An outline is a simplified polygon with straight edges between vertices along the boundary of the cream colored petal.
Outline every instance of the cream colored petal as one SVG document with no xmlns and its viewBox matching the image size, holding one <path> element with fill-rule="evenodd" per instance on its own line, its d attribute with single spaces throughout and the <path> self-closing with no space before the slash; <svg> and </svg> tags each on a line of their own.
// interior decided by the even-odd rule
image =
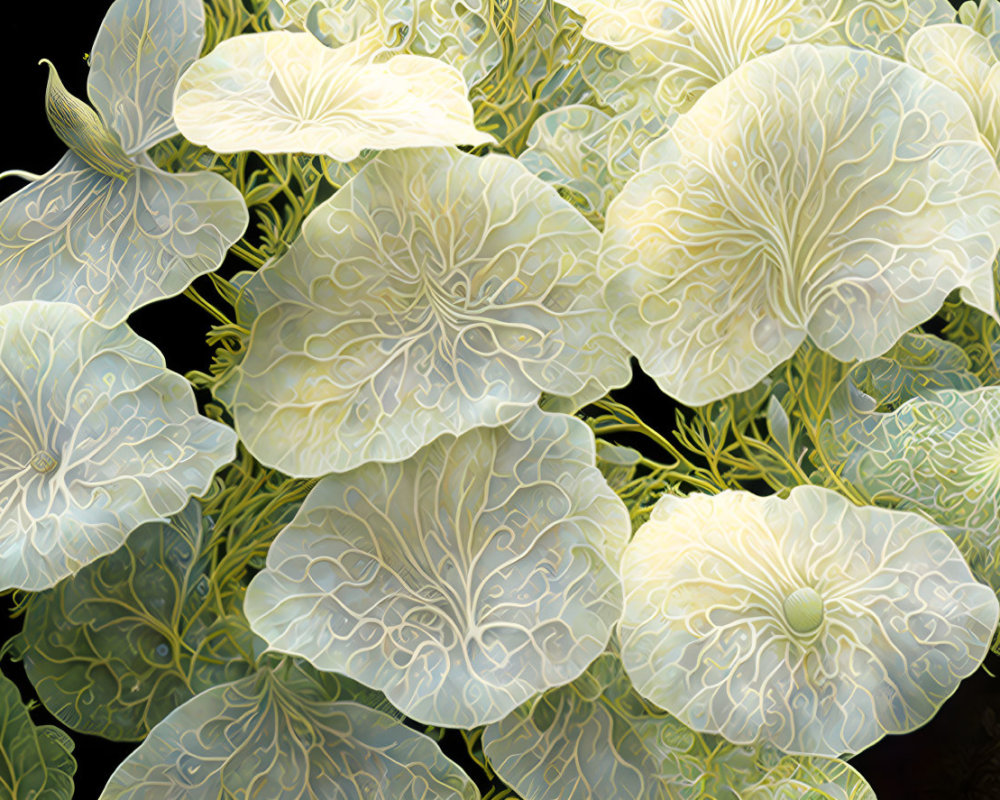
<svg viewBox="0 0 1000 800">
<path fill-rule="evenodd" d="M 458 69 L 469 87 L 476 85 L 502 58 L 502 47 L 498 33 L 482 16 L 456 0 L 270 0 L 270 15 L 278 28 L 307 30 L 329 46 L 341 46 L 362 37 L 373 37 L 379 43 L 381 53 L 404 53 L 434 57 Z"/>
<path fill-rule="evenodd" d="M 1000 0 L 981 0 L 978 4 L 973 0 L 966 0 L 959 9 L 959 20 L 987 38 L 996 57 L 1000 60 Z"/>
<path fill-rule="evenodd" d="M 362 46 L 348 45 L 334 49 L 326 47 L 310 34 L 275 31 L 242 35 L 224 41 L 209 54 L 195 63 L 182 77 L 177 88 L 174 116 L 179 129 L 188 139 L 223 153 L 250 150 L 267 153 L 296 152 L 323 154 L 340 161 L 353 160 L 364 148 L 383 149 L 455 144 L 474 145 L 492 142 L 491 137 L 475 129 L 465 84 L 458 70 L 432 58 L 402 54 L 376 64 Z"/>
<path fill-rule="evenodd" d="M 627 512 L 594 465 L 594 436 L 578 419 L 531 409 L 509 426 L 478 427 L 458 437 L 444 435 L 401 464 L 369 464 L 321 480 L 271 546 L 266 569 L 254 577 L 243 606 L 252 627 L 274 650 L 302 655 L 320 669 L 345 674 L 384 693 L 396 708 L 426 724 L 468 728 L 498 720 L 536 693 L 576 678 L 604 649 L 622 609 L 617 565 L 631 529 Z"/>
<path fill-rule="evenodd" d="M 623 0 L 570 0 L 564 4 L 586 17 L 583 35 L 627 51 L 658 78 L 660 96 L 666 105 L 677 110 L 685 110 L 706 90 L 731 73 L 743 63 L 790 43 L 809 41 L 838 42 L 841 38 L 837 31 L 838 0 Z"/>
<path fill-rule="evenodd" d="M 222 176 L 207 172 L 171 174 L 158 169 L 144 156 L 124 180 L 101 174 L 69 151 L 50 172 L 0 202 L 0 302 L 39 300 L 74 303 L 108 326 L 122 322 L 134 309 L 183 291 L 196 277 L 219 268 L 229 246 L 239 239 L 248 224 L 248 212 L 240 192 Z"/>
<path fill-rule="evenodd" d="M 306 219 L 301 234 L 285 255 L 256 274 L 243 291 L 259 309 L 243 364 L 215 392 L 233 411 L 238 432 L 255 457 L 290 474 L 315 476 L 346 470 L 370 460 L 399 461 L 440 435 L 511 421 L 545 391 L 586 403 L 627 382 L 631 371 L 623 347 L 613 338 L 594 263 L 599 235 L 581 214 L 515 160 L 505 156 L 477 157 L 438 147 L 382 153 Z"/>
<path fill-rule="evenodd" d="M 906 61 L 957 92 L 970 107 L 982 134 L 988 143 L 995 157 L 1000 156 L 1000 63 L 994 53 L 987 38 L 969 27 L 957 24 L 944 24 L 921 29 L 909 39 L 906 49 Z"/>
<path fill-rule="evenodd" d="M 720 734 L 733 743 L 767 742 L 788 753 L 828 756 L 859 752 L 889 733 L 904 733 L 921 726 L 978 666 L 988 651 L 1000 610 L 993 590 L 975 581 L 959 551 L 941 529 L 919 514 L 854 505 L 834 491 L 799 485 L 784 499 L 727 491 L 715 496 L 664 497 L 627 547 L 622 566 L 627 601 L 620 628 L 623 663 L 638 692 L 696 730 Z"/>
<path fill-rule="evenodd" d="M 177 132 L 172 115 L 175 86 L 182 73 L 197 59 L 204 39 L 204 4 L 199 0 L 115 0 L 105 17 L 91 51 L 88 91 L 89 98 L 108 126 L 120 137 L 122 145 L 129 154 L 139 153 Z"/>
<path fill-rule="evenodd" d="M 959 288 L 965 301 L 994 315 L 992 264 L 1000 242 L 1000 175 L 967 107 L 954 92 L 914 68 L 861 50 L 794 44 L 749 62 L 708 92 L 642 155 L 641 170 L 609 205 L 602 244 L 602 269 L 612 276 L 606 288 L 607 304 L 615 311 L 614 330 L 665 392 L 693 406 L 750 388 L 808 337 L 839 359 L 871 358 L 887 350 L 910 328 L 934 314 L 950 291 Z"/>
<path fill-rule="evenodd" d="M 216 470 L 235 456 L 236 436 L 230 428 L 198 414 L 192 387 L 181 376 L 166 369 L 161 352 L 123 325 L 107 329 L 70 304 L 33 301 L 0 305 L 0 507 L 0 589 L 18 587 L 34 591 L 50 587 L 79 568 L 120 547 L 130 532 L 140 525 L 180 512 L 191 496 L 206 491 Z"/>
</svg>

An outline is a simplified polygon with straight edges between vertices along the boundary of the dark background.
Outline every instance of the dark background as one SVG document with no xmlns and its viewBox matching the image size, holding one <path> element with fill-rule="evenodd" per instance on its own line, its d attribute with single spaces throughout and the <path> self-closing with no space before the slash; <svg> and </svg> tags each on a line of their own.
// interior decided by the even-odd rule
<svg viewBox="0 0 1000 800">
<path fill-rule="evenodd" d="M 918 731 L 904 736 L 890 736 L 850 761 L 872 784 L 880 800 L 1000 800 L 1000 677 L 994 678 L 986 670 L 1000 676 L 1000 659 L 990 655 L 984 667 L 966 681 L 930 723 Z M 84 60 L 111 0 L 4 3 L 4 46 L 0 50 L 4 119 L 0 171 L 15 168 L 43 174 L 62 155 L 64 148 L 48 126 L 44 112 L 45 69 L 35 63 L 44 56 L 56 63 L 67 89 L 85 98 L 87 67 Z M 153 304 L 135 313 L 128 321 L 139 334 L 153 341 L 164 353 L 169 366 L 179 372 L 207 368 L 211 357 L 203 339 L 211 320 L 185 299 L 176 298 Z M 73 733 L 78 763 L 76 800 L 96 798 L 113 770 L 135 746 Z M 663 414 L 668 401 L 649 380 L 638 374 L 632 385 L 614 394 L 637 410 L 656 408 L 646 419 L 670 419 L 672 414 Z M 20 686 L 25 702 L 36 697 L 19 664 L 3 659 L 2 670 Z M 0 609 L 1 642 L 18 629 Z M 7 178 L 0 187 L 1 198 L 24 185 L 19 179 Z M 58 724 L 41 706 L 32 714 L 38 724 Z M 224 275 L 242 266 L 227 264 Z"/>
</svg>

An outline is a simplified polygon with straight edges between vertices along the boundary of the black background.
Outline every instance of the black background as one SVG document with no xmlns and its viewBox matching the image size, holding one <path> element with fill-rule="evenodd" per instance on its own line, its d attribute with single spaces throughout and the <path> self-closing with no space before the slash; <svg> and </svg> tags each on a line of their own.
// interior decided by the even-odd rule
<svg viewBox="0 0 1000 800">
<path fill-rule="evenodd" d="M 985 669 L 1000 676 L 1000 659 L 990 655 L 984 667 L 966 681 L 929 724 L 909 735 L 888 737 L 851 761 L 871 783 L 880 800 L 1000 800 L 1000 677 L 994 678 Z M 0 170 L 16 168 L 39 173 L 49 170 L 65 149 L 48 127 L 43 104 L 46 70 L 35 63 L 44 56 L 56 63 L 67 89 L 85 98 L 87 67 L 84 60 L 111 0 L 43 1 L 20 0 L 3 4 L 3 46 L 0 50 L 0 86 L 2 90 L 3 127 Z M 176 298 L 149 305 L 129 318 L 133 329 L 159 346 L 173 370 L 207 369 L 211 356 L 203 337 L 211 320 L 186 300 Z M 73 733 L 78 761 L 76 800 L 96 799 L 112 771 L 135 746 Z M 649 380 L 638 374 L 632 385 L 614 394 L 652 421 L 671 418 L 668 401 Z M 18 683 L 25 701 L 36 697 L 19 664 L 3 659 L 3 672 Z M 24 182 L 8 177 L 0 186 L 0 198 L 17 190 Z M 41 706 L 32 714 L 38 724 L 58 724 Z M 0 625 L 10 625 L 0 641 L 17 630 L 0 613 Z M 224 275 L 240 264 L 228 265 Z"/>
</svg>

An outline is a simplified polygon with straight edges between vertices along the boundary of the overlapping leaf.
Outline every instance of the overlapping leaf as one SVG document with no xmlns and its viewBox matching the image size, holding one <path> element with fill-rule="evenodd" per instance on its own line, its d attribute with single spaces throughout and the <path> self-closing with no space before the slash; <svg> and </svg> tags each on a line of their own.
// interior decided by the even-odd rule
<svg viewBox="0 0 1000 800">
<path fill-rule="evenodd" d="M 479 800 L 479 791 L 459 767 L 444 756 L 433 741 L 386 714 L 361 704 L 367 692 L 346 679 L 319 679 L 302 665 L 291 664 L 275 669 L 265 668 L 240 680 L 206 690 L 173 711 L 151 731 L 146 740 L 114 771 L 99 800 L 215 800 L 221 797 L 259 797 L 271 800 L 298 800 L 302 798 L 342 798 L 346 800 Z"/>
<path fill-rule="evenodd" d="M 527 140 L 528 147 L 519 157 L 519 161 L 542 179 L 563 189 L 567 197 L 596 225 L 603 225 L 604 215 L 611 200 L 638 170 L 640 157 L 646 146 L 667 130 L 674 116 L 660 108 L 653 97 L 646 97 L 621 114 L 613 116 L 592 106 L 584 105 L 565 106 L 545 114 L 536 121 Z"/>
<path fill-rule="evenodd" d="M 1000 63 L 987 38 L 970 27 L 957 24 L 944 24 L 921 29 L 909 39 L 906 49 L 906 58 L 908 62 L 956 91 L 969 106 L 980 130 L 995 157 L 1000 156 Z"/>
<path fill-rule="evenodd" d="M 339 161 L 350 161 L 365 148 L 384 149 L 455 144 L 484 144 L 492 137 L 475 129 L 464 80 L 456 69 L 434 58 L 399 54 L 383 62 L 375 60 L 364 40 L 337 48 L 328 48 L 310 34 L 274 31 L 228 38 L 184 73 L 178 85 L 174 118 L 182 133 L 192 141 L 222 152 L 253 150 L 265 153 L 298 152 L 325 154 Z"/>
<path fill-rule="evenodd" d="M 630 529 L 627 512 L 594 466 L 594 440 L 585 424 L 571 417 L 531 410 L 508 426 L 475 429 L 459 437 L 443 436 L 401 464 L 367 464 L 345 474 L 327 476 L 316 485 L 290 525 L 279 534 L 268 554 L 267 569 L 257 575 L 246 592 L 245 609 L 252 626 L 275 650 L 303 655 L 320 669 L 340 672 L 383 691 L 392 703 L 410 716 L 428 724 L 469 728 L 499 719 L 538 691 L 572 680 L 604 649 L 622 607 L 617 564 Z"/>
<path fill-rule="evenodd" d="M 502 49 L 496 32 L 474 8 L 481 6 L 473 0 L 468 4 L 455 0 L 318 0 L 271 0 L 269 7 L 271 18 L 278 27 L 307 30 L 328 46 L 344 45 L 361 38 L 371 38 L 380 46 L 380 51 L 434 57 L 457 68 L 468 86 L 475 86 L 501 59 Z"/>
<path fill-rule="evenodd" d="M 243 289 L 259 310 L 244 361 L 215 391 L 233 410 L 237 431 L 255 458 L 294 476 L 314 476 L 350 469 L 369 460 L 396 461 L 411 455 L 437 436 L 510 421 L 546 392 L 571 398 L 580 406 L 627 382 L 630 369 L 620 344 L 611 336 L 594 264 L 598 233 L 576 210 L 514 160 L 500 155 L 477 158 L 447 149 L 417 149 L 382 154 L 306 219 L 301 234 L 284 256 L 263 268 Z"/>
<path fill-rule="evenodd" d="M 669 109 L 686 110 L 706 91 L 749 60 L 774 50 L 784 44 L 808 41 L 837 42 L 836 17 L 838 3 L 833 0 L 624 0 L 561 0 L 585 17 L 584 36 L 631 51 L 654 71 L 660 84 L 657 93 Z"/>
<path fill-rule="evenodd" d="M 843 457 L 843 476 L 871 498 L 894 503 L 895 507 L 922 512 L 942 525 L 955 540 L 976 575 L 1000 592 L 1000 387 L 983 387 L 964 391 L 947 389 L 908 401 L 890 414 L 872 415 L 865 424 L 849 431 L 852 442 Z"/>
<path fill-rule="evenodd" d="M 976 0 L 966 0 L 959 8 L 959 20 L 964 24 L 968 25 L 988 39 L 995 55 L 1000 59 L 1000 2 L 996 0 L 982 0 L 977 4 Z"/>
<path fill-rule="evenodd" d="M 837 18 L 841 34 L 849 44 L 866 48 L 883 55 L 899 59 L 903 58 L 908 39 L 922 28 L 952 22 L 955 18 L 955 8 L 946 0 L 847 0 L 840 0 Z"/>
<path fill-rule="evenodd" d="M 84 106 L 81 119 L 67 113 L 57 133 L 72 148 L 52 170 L 0 203 L 0 302 L 39 300 L 73 302 L 109 326 L 124 320 L 133 309 L 182 291 L 194 278 L 218 268 L 227 249 L 243 234 L 249 218 L 241 194 L 221 176 L 209 173 L 169 174 L 156 168 L 142 151 L 175 132 L 171 116 L 176 78 L 197 56 L 203 37 L 203 5 L 197 0 L 117 0 L 108 12 L 93 48 L 89 93 L 103 118 Z M 68 94 L 57 80 L 50 81 L 50 107 L 63 110 L 83 105 Z M 113 168 L 96 169 L 103 161 L 91 153 L 104 140 L 124 148 Z"/>
<path fill-rule="evenodd" d="M 252 668 L 251 632 L 238 611 L 225 609 L 214 595 L 208 570 L 212 554 L 207 548 L 211 522 L 202 518 L 200 503 L 192 500 L 185 509 L 166 523 L 150 522 L 133 531 L 122 548 L 32 599 L 24 626 L 26 671 L 43 703 L 57 719 L 74 730 L 115 740 L 141 739 L 169 712 L 204 689 L 245 676 Z"/>
<path fill-rule="evenodd" d="M 887 734 L 907 732 L 924 724 L 986 656 L 1000 610 L 993 590 L 976 582 L 956 547 L 938 526 L 918 514 L 855 505 L 834 491 L 798 485 L 785 500 L 730 491 L 713 496 L 663 497 L 627 548 L 622 567 L 627 601 L 621 625 L 623 663 L 638 692 L 694 729 L 719 734 L 734 743 L 769 743 L 788 753 L 834 756 L 859 752 Z"/>
<path fill-rule="evenodd" d="M 751 387 L 810 337 L 821 349 L 842 360 L 873 358 L 888 349 L 911 327 L 934 314 L 950 291 L 959 287 L 964 301 L 995 315 L 992 263 L 1000 242 L 1000 175 L 967 107 L 954 92 L 911 67 L 861 50 L 796 44 L 748 62 L 711 90 L 643 155 L 641 169 L 609 206 L 602 245 L 603 264 L 613 275 L 604 294 L 615 312 L 614 329 L 662 390 L 688 404 L 702 404 Z"/>
<path fill-rule="evenodd" d="M 230 428 L 198 415 L 191 386 L 180 376 L 166 369 L 161 352 L 123 325 L 108 329 L 89 318 L 78 307 L 65 303 L 18 302 L 0 306 L 0 515 L 0 588 L 18 587 L 33 590 L 48 588 L 88 563 L 118 548 L 137 526 L 181 511 L 192 494 L 206 491 L 214 471 L 234 456 L 236 437 Z"/>
<path fill-rule="evenodd" d="M 63 731 L 53 726 L 35 726 L 15 684 L 0 674 L 0 754 L 0 795 L 11 800 L 70 800 L 74 791 L 73 779 L 77 766 L 72 754 L 73 742 Z"/>
<path fill-rule="evenodd" d="M 835 759 L 785 756 L 771 748 L 734 745 L 717 736 L 697 734 L 667 713 L 649 703 L 633 690 L 616 654 L 602 654 L 581 677 L 568 686 L 553 689 L 521 706 L 501 721 L 488 726 L 484 733 L 484 750 L 496 772 L 526 800 L 589 800 L 600 797 L 621 800 L 701 800 L 705 798 L 741 798 L 745 800 L 774 800 L 808 797 L 814 800 L 876 800 L 873 792 L 861 776 L 845 763 Z"/>
</svg>

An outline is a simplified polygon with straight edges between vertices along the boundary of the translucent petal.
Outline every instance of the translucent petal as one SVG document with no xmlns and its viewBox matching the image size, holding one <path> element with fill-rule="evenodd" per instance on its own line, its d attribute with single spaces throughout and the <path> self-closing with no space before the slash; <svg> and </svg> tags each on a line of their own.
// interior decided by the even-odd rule
<svg viewBox="0 0 1000 800">
<path fill-rule="evenodd" d="M 36 726 L 31 719 L 28 709 L 22 702 L 19 690 L 15 683 L 0 674 L 0 752 L 4 753 L 0 765 L 0 796 L 12 798 L 44 798 L 48 800 L 70 800 L 74 792 L 73 778 L 77 765 L 72 755 L 73 741 L 56 726 Z"/>
<path fill-rule="evenodd" d="M 929 334 L 908 332 L 883 356 L 860 363 L 852 370 L 850 378 L 860 390 L 871 397 L 881 406 L 896 406 L 916 396 L 923 396 L 943 388 L 970 389 L 980 386 L 980 381 L 973 373 L 969 356 L 959 346 Z"/>
<path fill-rule="evenodd" d="M 0 307 L 0 471 L 0 590 L 15 586 L 33 591 L 48 588 L 88 563 L 118 548 L 138 525 L 180 512 L 192 494 L 206 492 L 214 471 L 234 457 L 236 438 L 231 428 L 198 415 L 192 388 L 181 376 L 166 369 L 161 352 L 123 325 L 105 329 L 71 304 L 35 302 L 15 302 Z"/>
<path fill-rule="evenodd" d="M 214 800 L 221 797 L 251 797 L 272 800 L 299 800 L 303 798 L 338 798 L 359 800 L 480 800 L 474 784 L 428 737 L 410 729 L 388 715 L 354 702 L 348 687 L 338 697 L 297 668 L 264 669 L 243 679 L 204 691 L 170 713 L 112 775 L 99 800 Z"/>
<path fill-rule="evenodd" d="M 953 22 L 956 14 L 954 7 L 946 0 L 840 0 L 838 19 L 842 33 L 847 43 L 865 48 L 889 57 L 902 59 L 908 38 L 924 27 Z"/>
<path fill-rule="evenodd" d="M 130 534 L 124 546 L 31 600 L 24 626 L 26 672 L 44 705 L 61 722 L 74 730 L 114 740 L 140 740 L 167 714 L 201 690 L 245 676 L 252 668 L 245 655 L 252 651 L 252 636 L 241 613 L 225 616 L 206 600 L 210 591 L 209 569 L 215 545 L 209 546 L 210 521 L 203 521 L 200 504 L 193 499 L 181 513 L 166 522 L 145 523 Z"/>
<path fill-rule="evenodd" d="M 365 148 L 386 149 L 455 144 L 476 145 L 491 142 L 493 138 L 476 130 L 462 75 L 454 68 L 435 59 L 401 54 L 377 64 L 360 44 L 328 49 L 310 34 L 274 31 L 242 35 L 224 41 L 183 75 L 176 91 L 175 121 L 186 138 L 220 152 L 254 150 L 265 153 L 298 152 L 324 154 L 340 161 L 350 161 Z"/>
<path fill-rule="evenodd" d="M 994 53 L 987 38 L 966 26 L 957 24 L 934 25 L 918 31 L 909 39 L 906 49 L 906 61 L 957 92 L 969 106 L 983 135 L 995 157 L 1000 156 L 1000 63 Z"/>
<path fill-rule="evenodd" d="M 254 457 L 291 475 L 316 476 L 349 469 L 370 460 L 395 461 L 408 457 L 437 436 L 510 421 L 539 398 L 541 390 L 587 403 L 629 380 L 630 369 L 623 348 L 611 335 L 594 263 L 599 233 L 573 208 L 514 159 L 494 155 L 478 158 L 448 149 L 414 149 L 382 154 L 308 217 L 288 253 L 260 271 L 244 290 L 252 294 L 259 309 L 244 362 L 215 392 L 233 410 L 237 430 Z"/>
<path fill-rule="evenodd" d="M 644 103 L 637 104 L 624 113 L 614 117 L 590 105 L 570 105 L 546 113 L 535 122 L 528 137 L 528 147 L 519 157 L 519 161 L 540 178 L 563 189 L 565 195 L 596 225 L 603 225 L 604 215 L 611 200 L 639 168 L 639 159 L 645 147 L 668 129 L 675 116 L 661 110 L 649 97 Z"/>
<path fill-rule="evenodd" d="M 328 46 L 346 45 L 362 37 L 375 37 L 381 51 L 434 57 L 460 70 L 468 86 L 474 86 L 501 60 L 502 48 L 497 32 L 480 16 L 458 0 L 272 0 L 269 7 L 272 19 L 278 27 L 307 30 Z"/>
<path fill-rule="evenodd" d="M 843 360 L 872 358 L 890 348 L 906 331 L 935 313 L 949 292 L 960 287 L 964 301 L 995 315 L 992 263 L 1000 242 L 1000 176 L 967 108 L 951 90 L 912 67 L 861 50 L 795 44 L 749 62 L 711 89 L 642 155 L 641 170 L 609 205 L 602 247 L 603 268 L 613 275 L 604 294 L 615 314 L 614 329 L 664 391 L 693 406 L 748 389 L 789 356 L 808 335 L 821 349 Z"/>
<path fill-rule="evenodd" d="M 970 26 L 988 39 L 996 57 L 1000 59 L 1000 2 L 996 0 L 981 0 L 978 4 L 973 0 L 966 0 L 959 9 L 959 18 L 962 23 Z"/>
<path fill-rule="evenodd" d="M 855 506 L 837 493 L 814 486 L 797 486 L 786 500 L 734 491 L 661 500 L 627 547 L 622 566 L 627 600 L 621 626 L 623 663 L 638 692 L 696 730 L 720 734 L 733 743 L 767 742 L 788 753 L 829 756 L 858 753 L 887 734 L 908 732 L 924 724 L 986 656 L 1000 610 L 993 591 L 974 580 L 958 549 L 939 527 L 916 513 Z M 803 627 L 802 600 L 807 594 L 818 615 Z"/>
<path fill-rule="evenodd" d="M 706 90 L 724 78 L 745 62 L 790 43 L 807 41 L 838 42 L 837 23 L 838 0 L 624 0 L 563 0 L 564 4 L 586 17 L 583 36 L 629 51 L 640 62 L 653 69 L 659 80 L 659 95 L 667 107 L 685 110 Z"/>
<path fill-rule="evenodd" d="M 75 303 L 104 324 L 118 324 L 136 308 L 183 291 L 195 277 L 217 269 L 230 245 L 240 238 L 248 223 L 248 213 L 240 193 L 222 177 L 211 173 L 169 174 L 154 167 L 146 158 L 125 181 L 98 173 L 70 152 L 49 172 L 0 203 L 0 270 L 5 278 L 0 284 L 0 302 L 32 299 Z"/>
<path fill-rule="evenodd" d="M 531 410 L 509 426 L 475 429 L 458 437 L 442 436 L 402 464 L 366 464 L 345 474 L 327 476 L 316 485 L 292 522 L 277 536 L 268 553 L 267 567 L 249 584 L 244 607 L 252 628 L 276 650 L 304 656 L 320 669 L 339 672 L 380 690 L 406 715 L 427 724 L 469 728 L 499 719 L 538 691 L 575 679 L 605 647 L 621 610 L 621 589 L 616 567 L 630 531 L 628 512 L 594 466 L 594 437 L 578 419 Z"/>
<path fill-rule="evenodd" d="M 644 700 L 631 686 L 616 654 L 604 653 L 571 685 L 551 690 L 519 707 L 504 719 L 486 727 L 483 736 L 484 750 L 494 771 L 525 800 L 587 800 L 612 797 L 616 800 L 697 800 L 732 797 L 766 799 L 809 797 L 813 800 L 875 800 L 873 792 L 857 772 L 843 762 L 833 759 L 784 756 L 771 748 L 733 745 L 716 736 L 696 734 L 675 718 Z M 792 795 L 790 788 L 813 793 Z"/>
<path fill-rule="evenodd" d="M 179 77 L 198 57 L 204 36 L 204 6 L 200 0 L 116 0 L 107 12 L 92 49 L 88 82 L 88 96 L 108 126 L 117 133 L 126 152 L 134 156 L 177 132 L 172 116 L 174 92 Z"/>
<path fill-rule="evenodd" d="M 969 356 L 957 345 L 926 334 L 908 333 L 884 356 L 855 365 L 831 394 L 828 415 L 820 422 L 817 448 L 824 453 L 829 463 L 840 465 L 855 461 L 859 453 L 868 448 L 874 430 L 887 412 L 916 397 L 933 397 L 941 389 L 969 390 L 980 386 L 982 381 L 973 373 Z"/>
<path fill-rule="evenodd" d="M 965 391 L 945 390 L 909 401 L 890 414 L 877 415 L 867 424 L 851 431 L 853 446 L 843 460 L 845 478 L 870 496 L 895 500 L 901 508 L 922 512 L 940 524 L 953 537 L 976 575 L 1000 592 L 1000 387 L 983 387 Z"/>
</svg>

